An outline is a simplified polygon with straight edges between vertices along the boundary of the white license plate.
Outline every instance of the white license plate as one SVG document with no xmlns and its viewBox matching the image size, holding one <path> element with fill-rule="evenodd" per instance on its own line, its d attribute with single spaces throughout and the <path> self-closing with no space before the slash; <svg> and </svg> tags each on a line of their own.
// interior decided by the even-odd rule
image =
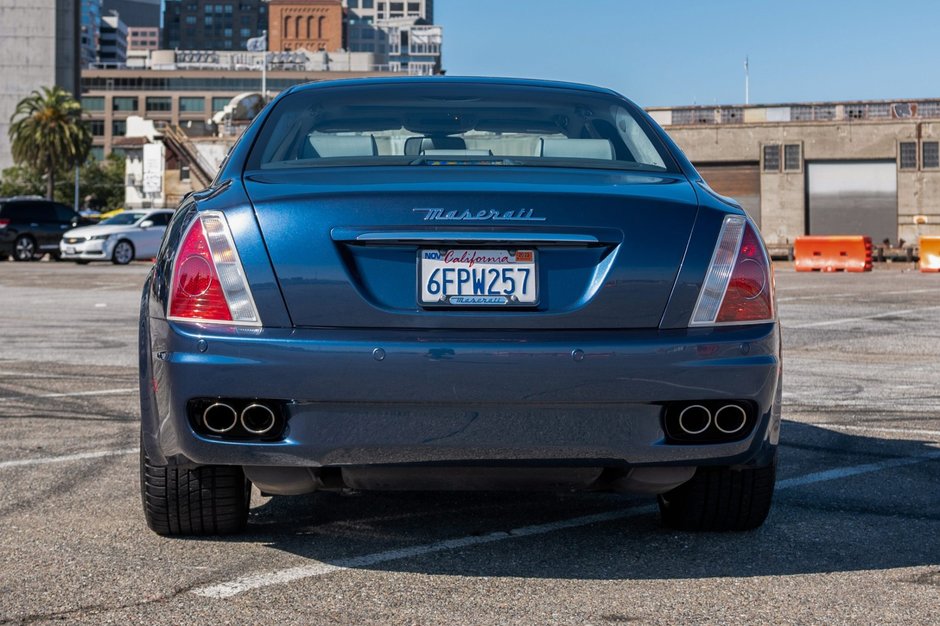
<svg viewBox="0 0 940 626">
<path fill-rule="evenodd" d="M 538 303 L 536 252 L 530 249 L 520 250 L 456 249 L 434 250 L 423 249 L 418 252 L 419 303 L 426 306 L 440 305 L 447 306 L 504 306 L 533 305 Z"/>
<path fill-rule="evenodd" d="M 76 252 L 76 248 L 72 246 L 66 246 L 65 250 L 67 254 L 75 254 Z"/>
</svg>

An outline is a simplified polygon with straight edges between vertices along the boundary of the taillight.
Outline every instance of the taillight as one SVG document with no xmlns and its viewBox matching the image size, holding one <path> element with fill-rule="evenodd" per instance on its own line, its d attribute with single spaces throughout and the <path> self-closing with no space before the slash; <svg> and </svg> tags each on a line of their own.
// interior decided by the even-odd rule
<svg viewBox="0 0 940 626">
<path fill-rule="evenodd" d="M 5 228 L 9 225 L 11 220 L 10 219 L 0 218 L 0 229 L 4 229 Z"/>
<path fill-rule="evenodd" d="M 168 318 L 175 320 L 257 326 L 261 324 L 249 287 L 228 226 L 222 213 L 213 211 L 199 214 L 189 227 L 177 252 L 172 275 Z"/>
<path fill-rule="evenodd" d="M 749 323 L 770 321 L 774 320 L 773 301 L 773 277 L 767 255 L 753 226 L 743 216 L 726 216 L 701 291 L 690 321 L 690 326 Z"/>
</svg>

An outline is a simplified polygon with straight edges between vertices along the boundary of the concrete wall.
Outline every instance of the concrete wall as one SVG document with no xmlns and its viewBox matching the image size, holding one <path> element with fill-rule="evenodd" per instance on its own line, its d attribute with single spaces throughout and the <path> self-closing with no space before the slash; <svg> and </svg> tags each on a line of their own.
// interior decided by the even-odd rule
<svg viewBox="0 0 940 626">
<path fill-rule="evenodd" d="M 802 144 L 803 163 L 798 171 L 761 172 L 761 202 L 762 232 L 769 243 L 785 243 L 806 232 L 806 161 L 897 160 L 899 141 L 940 140 L 940 121 L 891 120 L 887 121 L 796 122 L 687 126 L 666 126 L 667 130 L 693 162 L 713 164 L 722 163 L 761 162 L 763 144 Z M 940 235 L 940 169 L 898 170 L 898 237 L 913 243 L 920 234 Z"/>
<path fill-rule="evenodd" d="M 0 0 L 0 169 L 13 165 L 10 152 L 9 121 L 18 102 L 36 89 L 57 84 L 74 93 L 78 84 L 77 42 L 78 0 Z"/>
</svg>

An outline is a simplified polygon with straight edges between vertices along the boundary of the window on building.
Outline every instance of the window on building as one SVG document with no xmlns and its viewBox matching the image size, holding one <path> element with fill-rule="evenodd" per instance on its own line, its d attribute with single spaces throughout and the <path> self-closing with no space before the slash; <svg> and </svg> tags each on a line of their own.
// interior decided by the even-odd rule
<svg viewBox="0 0 940 626">
<path fill-rule="evenodd" d="M 361 5 L 363 9 L 372 9 L 374 8 L 374 4 L 373 0 L 361 0 Z"/>
<path fill-rule="evenodd" d="M 126 131 L 126 120 L 113 120 L 112 123 L 112 135 L 121 136 L 125 135 Z"/>
<path fill-rule="evenodd" d="M 218 112 L 223 110 L 225 106 L 229 104 L 232 98 L 226 97 L 212 97 L 212 112 Z"/>
<path fill-rule="evenodd" d="M 86 96 L 81 98 L 81 103 L 83 111 L 104 111 L 104 97 L 94 97 Z"/>
<path fill-rule="evenodd" d="M 354 9 L 359 8 L 359 1 L 357 0 L 348 0 L 348 8 Z"/>
<path fill-rule="evenodd" d="M 189 25 L 194 25 L 198 22 L 195 15 L 187 15 L 185 18 L 185 23 Z"/>
<path fill-rule="evenodd" d="M 901 142 L 899 145 L 899 165 L 900 169 L 917 169 L 917 146 L 916 142 Z"/>
<path fill-rule="evenodd" d="M 88 123 L 89 128 L 93 136 L 104 136 L 105 132 L 105 124 L 104 120 L 90 120 Z"/>
<path fill-rule="evenodd" d="M 89 153 L 92 159 L 96 161 L 102 161 L 104 158 L 104 146 L 92 146 Z"/>
<path fill-rule="evenodd" d="M 801 144 L 788 144 L 784 146 L 784 171 L 799 171 L 801 168 Z"/>
<path fill-rule="evenodd" d="M 191 172 L 190 169 L 190 165 L 186 164 L 181 164 L 180 169 L 180 182 L 186 182 L 190 181 Z"/>
<path fill-rule="evenodd" d="M 112 100 L 112 111 L 121 112 L 132 112 L 138 110 L 138 101 L 137 97 L 114 97 Z"/>
<path fill-rule="evenodd" d="M 773 144 L 775 145 L 767 145 L 763 146 L 763 171 L 770 172 L 776 172 L 780 171 L 780 156 L 780 145 Z"/>
<path fill-rule="evenodd" d="M 205 16 L 204 19 L 204 25 L 207 26 L 211 26 L 213 23 L 213 17 L 211 16 Z"/>
<path fill-rule="evenodd" d="M 205 99 L 202 97 L 179 97 L 179 108 L 180 112 L 205 112 Z"/>
<path fill-rule="evenodd" d="M 155 97 L 151 96 L 146 98 L 145 106 L 147 112 L 168 112 L 172 110 L 172 97 Z"/>
<path fill-rule="evenodd" d="M 743 108 L 722 108 L 720 111 L 721 119 L 721 123 L 743 123 Z"/>
<path fill-rule="evenodd" d="M 867 118 L 865 105 L 859 104 L 852 105 L 844 105 L 844 115 L 846 120 L 858 120 Z"/>
<path fill-rule="evenodd" d="M 940 117 L 940 102 L 934 101 L 929 102 L 922 102 L 917 105 L 917 116 L 924 118 Z"/>
<path fill-rule="evenodd" d="M 940 167 L 940 142 L 934 141 L 924 141 L 922 144 L 922 168 L 936 168 Z"/>
</svg>

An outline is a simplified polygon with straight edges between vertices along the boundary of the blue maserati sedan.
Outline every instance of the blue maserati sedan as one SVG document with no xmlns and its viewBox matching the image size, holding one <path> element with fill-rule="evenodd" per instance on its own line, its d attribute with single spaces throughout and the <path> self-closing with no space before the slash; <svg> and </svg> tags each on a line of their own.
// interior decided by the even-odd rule
<svg viewBox="0 0 940 626">
<path fill-rule="evenodd" d="M 146 521 L 161 535 L 224 534 L 246 528 L 252 483 L 264 494 L 291 495 L 323 490 L 610 490 L 656 496 L 664 525 L 685 530 L 747 530 L 762 524 L 772 503 L 780 423 L 781 361 L 772 269 L 758 230 L 738 204 L 713 192 L 670 138 L 636 105 L 612 91 L 582 85 L 526 80 L 438 77 L 346 80 L 296 86 L 280 94 L 246 130 L 209 188 L 186 197 L 174 215 L 143 293 L 140 319 L 141 487 Z"/>
</svg>

